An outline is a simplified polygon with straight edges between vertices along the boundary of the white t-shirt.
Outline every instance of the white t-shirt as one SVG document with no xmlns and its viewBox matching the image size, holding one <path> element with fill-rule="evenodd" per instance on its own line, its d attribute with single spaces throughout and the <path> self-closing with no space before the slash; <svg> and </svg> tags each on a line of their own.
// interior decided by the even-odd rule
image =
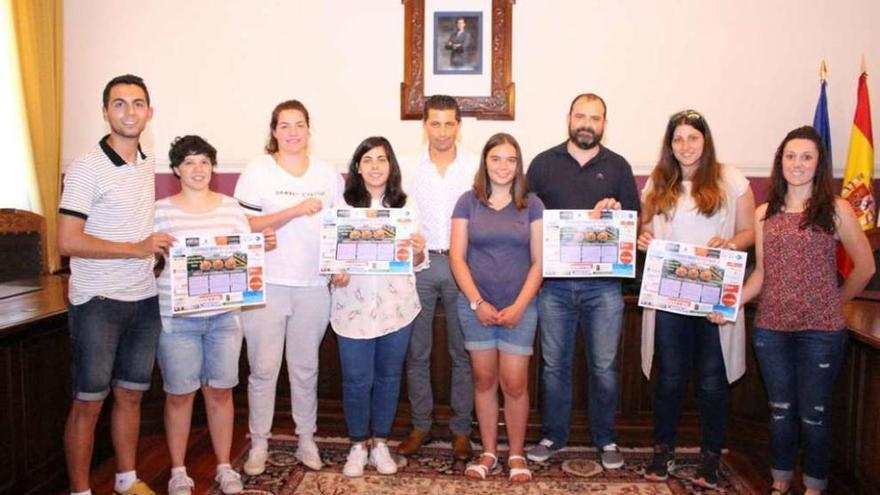
<svg viewBox="0 0 880 495">
<path fill-rule="evenodd" d="M 223 195 L 220 204 L 212 210 L 204 213 L 189 213 L 180 209 L 171 202 L 170 198 L 161 199 L 155 203 L 155 220 L 154 231 L 163 232 L 173 235 L 180 244 L 187 237 L 232 235 L 251 231 L 247 218 L 236 200 L 228 196 Z M 166 256 L 166 264 L 158 279 L 160 314 L 165 317 L 172 317 L 171 300 L 171 277 L 170 264 Z M 183 316 L 205 317 L 222 313 L 230 310 L 224 309 L 200 312 Z"/>
<path fill-rule="evenodd" d="M 272 214 L 295 205 L 309 198 L 320 199 L 324 208 L 335 206 L 336 198 L 342 197 L 343 177 L 329 164 L 312 159 L 303 177 L 295 177 L 279 166 L 271 155 L 265 154 L 252 160 L 238 179 L 234 195 L 248 215 L 255 216 Z M 275 232 L 279 243 L 277 249 L 266 253 L 266 271 L 265 277 L 266 283 L 297 287 L 327 285 L 328 277 L 318 274 L 319 260 L 321 212 L 313 215 L 294 218 Z"/>
</svg>

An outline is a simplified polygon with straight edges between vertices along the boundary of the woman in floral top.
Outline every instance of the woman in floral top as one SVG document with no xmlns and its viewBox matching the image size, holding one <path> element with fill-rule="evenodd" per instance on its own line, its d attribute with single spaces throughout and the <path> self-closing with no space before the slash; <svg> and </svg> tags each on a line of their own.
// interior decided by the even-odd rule
<svg viewBox="0 0 880 495">
<path fill-rule="evenodd" d="M 386 444 L 396 412 L 403 366 L 414 320 L 421 309 L 413 275 L 352 275 L 343 273 L 332 276 L 331 324 L 337 336 L 343 377 L 343 406 L 352 446 L 342 473 L 348 477 L 360 477 L 368 461 L 380 474 L 393 474 L 398 470 Z M 384 137 L 371 137 L 364 140 L 356 150 L 349 166 L 349 179 L 344 192 L 345 203 L 350 207 L 369 208 L 405 208 L 413 212 L 415 232 L 419 231 L 418 218 L 414 203 L 410 203 L 401 188 L 401 172 L 390 143 Z M 411 238 L 414 266 L 425 262 L 424 237 L 416 232 Z M 372 433 L 372 445 L 368 456 L 366 443 Z"/>
</svg>

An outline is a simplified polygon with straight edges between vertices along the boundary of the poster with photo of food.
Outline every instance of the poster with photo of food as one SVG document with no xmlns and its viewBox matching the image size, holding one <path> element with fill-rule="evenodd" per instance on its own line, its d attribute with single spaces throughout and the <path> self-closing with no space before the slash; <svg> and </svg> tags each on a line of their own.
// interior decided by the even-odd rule
<svg viewBox="0 0 880 495">
<path fill-rule="evenodd" d="M 381 209 L 359 208 L 331 208 L 324 211 L 322 219 L 320 264 L 319 271 L 323 274 L 331 274 L 345 272 L 353 274 L 383 274 L 396 275 L 413 273 L 413 254 L 410 239 L 415 227 L 412 210 L 404 208 L 385 208 Z"/>
<path fill-rule="evenodd" d="M 211 310 L 265 304 L 264 265 L 265 252 L 263 236 L 260 232 L 227 236 L 213 236 L 183 237 L 170 249 L 168 259 L 170 264 L 172 311 L 175 315 Z"/>
<path fill-rule="evenodd" d="M 612 277 L 631 278 L 635 277 L 636 264 L 635 255 L 638 220 L 637 212 L 626 210 L 544 210 L 543 219 L 543 277 Z"/>
<path fill-rule="evenodd" d="M 712 312 L 721 313 L 727 321 L 735 321 L 738 315 L 746 266 L 747 256 L 745 252 L 721 249 L 669 241 L 653 240 L 650 245 L 646 258 L 639 300 L 640 306 L 687 315 L 704 316 Z"/>
</svg>

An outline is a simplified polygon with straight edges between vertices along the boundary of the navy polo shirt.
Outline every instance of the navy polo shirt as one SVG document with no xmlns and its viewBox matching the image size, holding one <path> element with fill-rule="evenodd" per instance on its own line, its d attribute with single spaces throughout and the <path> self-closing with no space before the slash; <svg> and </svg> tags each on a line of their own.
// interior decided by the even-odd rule
<svg viewBox="0 0 880 495">
<path fill-rule="evenodd" d="M 582 167 L 568 152 L 566 141 L 537 155 L 531 162 L 527 174 L 529 190 L 537 194 L 547 209 L 591 209 L 603 198 L 613 198 L 620 202 L 622 209 L 639 211 L 640 205 L 637 187 L 630 164 L 623 157 L 601 145 L 599 153 Z"/>
</svg>

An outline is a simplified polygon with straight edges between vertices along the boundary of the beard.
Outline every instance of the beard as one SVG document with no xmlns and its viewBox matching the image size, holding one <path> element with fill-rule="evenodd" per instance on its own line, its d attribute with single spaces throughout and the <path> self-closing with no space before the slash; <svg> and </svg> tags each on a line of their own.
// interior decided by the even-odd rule
<svg viewBox="0 0 880 495">
<path fill-rule="evenodd" d="M 584 127 L 574 128 L 570 128 L 569 135 L 570 140 L 578 147 L 584 150 L 588 150 L 593 148 L 600 144 L 603 134 L 601 131 L 597 131 L 591 127 L 585 126 Z"/>
</svg>

